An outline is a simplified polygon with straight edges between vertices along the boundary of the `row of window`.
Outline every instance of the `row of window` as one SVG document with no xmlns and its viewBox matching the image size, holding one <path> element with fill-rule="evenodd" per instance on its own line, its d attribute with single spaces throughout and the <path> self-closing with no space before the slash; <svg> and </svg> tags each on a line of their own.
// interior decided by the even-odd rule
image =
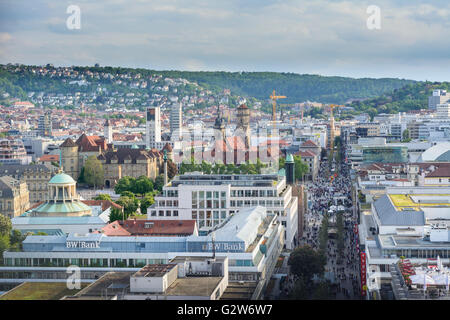
<svg viewBox="0 0 450 320">
<path fill-rule="evenodd" d="M 212 218 L 219 220 L 220 219 L 221 221 L 226 219 L 227 215 L 227 212 L 225 211 L 215 211 L 217 210 L 212 211 L 206 210 L 208 211 L 201 211 L 193 210 L 192 213 L 192 219 L 195 220 L 211 219 Z"/>
<path fill-rule="evenodd" d="M 196 192 L 198 191 L 193 191 L 192 194 L 192 200 L 197 200 L 195 199 L 204 200 L 206 195 L 206 200 L 219 199 L 219 194 L 221 199 L 225 199 L 226 197 L 226 192 L 222 191 L 223 192 L 215 191 L 202 191 Z"/>
<path fill-rule="evenodd" d="M 226 200 L 200 200 L 198 201 L 193 199 L 192 202 L 192 208 L 194 209 L 201 208 L 199 209 L 205 208 L 209 209 L 214 208 L 216 209 L 221 208 L 226 208 Z"/>
<path fill-rule="evenodd" d="M 277 195 L 276 190 L 231 190 L 231 197 L 276 197 Z"/>
<path fill-rule="evenodd" d="M 283 207 L 284 205 L 284 201 L 280 200 L 273 200 L 275 201 L 269 200 L 231 200 L 230 203 L 230 207 L 253 207 L 258 205 L 266 207 Z"/>
<path fill-rule="evenodd" d="M 158 213 L 156 210 L 152 210 L 151 212 L 151 216 L 155 217 L 156 216 L 162 217 L 166 216 L 167 217 L 172 217 L 170 216 L 176 217 L 179 215 L 178 210 L 158 210 Z"/>
<path fill-rule="evenodd" d="M 93 258 L 89 259 L 85 258 L 84 259 L 72 258 L 70 259 L 62 258 L 5 258 L 5 266 L 30 266 L 53 267 L 66 267 L 72 265 L 83 267 L 142 267 L 148 264 L 162 264 L 167 263 L 167 259 L 101 259 Z"/>
<path fill-rule="evenodd" d="M 178 200 L 162 200 L 158 201 L 158 206 L 161 207 L 178 207 Z"/>
<path fill-rule="evenodd" d="M 5 210 L 7 207 L 7 210 L 12 210 L 12 203 L 11 201 L 7 201 L 7 203 L 5 200 L 5 205 L 6 203 Z M 0 210 L 4 209 L 3 208 L 3 201 L 0 201 Z"/>
</svg>

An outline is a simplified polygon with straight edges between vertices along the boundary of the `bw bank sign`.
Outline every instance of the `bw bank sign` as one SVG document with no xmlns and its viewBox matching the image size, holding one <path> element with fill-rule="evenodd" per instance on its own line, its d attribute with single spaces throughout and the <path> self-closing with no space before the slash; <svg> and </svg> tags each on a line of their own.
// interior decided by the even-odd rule
<svg viewBox="0 0 450 320">
<path fill-rule="evenodd" d="M 220 252 L 240 252 L 244 250 L 244 246 L 243 243 L 230 243 L 224 242 L 222 243 L 214 243 L 215 251 Z M 208 243 L 203 245 L 202 246 L 202 251 L 212 251 L 213 249 L 213 245 L 212 243 Z"/>
<path fill-rule="evenodd" d="M 85 241 L 67 241 L 66 244 L 66 248 L 80 248 L 84 249 L 91 248 L 100 248 L 100 241 L 89 242 Z"/>
</svg>

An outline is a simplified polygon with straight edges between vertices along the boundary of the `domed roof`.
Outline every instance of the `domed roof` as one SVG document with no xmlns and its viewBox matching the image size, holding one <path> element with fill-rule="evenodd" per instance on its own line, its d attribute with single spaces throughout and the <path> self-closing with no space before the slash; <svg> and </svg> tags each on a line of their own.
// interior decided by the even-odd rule
<svg viewBox="0 0 450 320">
<path fill-rule="evenodd" d="M 72 184 L 76 183 L 74 179 L 71 176 L 64 173 L 58 173 L 50 179 L 49 184 Z"/>
</svg>

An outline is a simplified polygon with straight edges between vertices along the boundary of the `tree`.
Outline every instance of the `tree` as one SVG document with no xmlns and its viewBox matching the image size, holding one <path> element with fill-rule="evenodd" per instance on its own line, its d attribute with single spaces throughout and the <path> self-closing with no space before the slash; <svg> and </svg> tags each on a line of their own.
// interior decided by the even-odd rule
<svg viewBox="0 0 450 320">
<path fill-rule="evenodd" d="M 115 193 L 117 194 L 121 194 L 125 191 L 131 191 L 135 183 L 135 179 L 131 177 L 127 176 L 125 176 L 118 181 L 114 188 Z"/>
<path fill-rule="evenodd" d="M 139 206 L 139 200 L 135 198 L 133 198 L 126 196 L 122 196 L 115 202 L 118 204 L 122 206 L 123 207 L 125 219 L 127 219 L 130 215 L 135 214 Z"/>
<path fill-rule="evenodd" d="M 288 262 L 291 272 L 300 278 L 303 278 L 307 282 L 311 281 L 314 275 L 316 274 L 321 276 L 324 272 L 326 263 L 326 259 L 325 255 L 321 252 L 315 250 L 311 247 L 307 245 L 296 248 L 292 253 L 291 252 Z"/>
<path fill-rule="evenodd" d="M 112 208 L 109 218 L 109 222 L 111 223 L 117 220 L 122 220 L 124 217 L 124 215 L 122 211 L 117 208 Z"/>
<path fill-rule="evenodd" d="M 152 193 L 147 193 L 144 198 L 141 202 L 140 209 L 141 209 L 141 213 L 145 214 L 147 212 L 147 208 L 154 204 L 155 201 L 153 196 Z"/>
<path fill-rule="evenodd" d="M 412 140 L 410 135 L 410 131 L 407 129 L 405 129 L 402 134 L 402 142 L 410 142 Z"/>
<path fill-rule="evenodd" d="M 13 229 L 11 233 L 10 240 L 10 242 L 12 246 L 17 244 L 21 244 L 25 239 L 27 235 L 22 233 L 20 230 L 14 229 Z"/>
<path fill-rule="evenodd" d="M 294 155 L 295 175 L 295 179 L 304 181 L 303 180 L 304 175 L 309 172 L 309 166 L 302 160 L 300 155 L 296 156 L 297 155 Z"/>
<path fill-rule="evenodd" d="M 141 176 L 136 180 L 134 182 L 134 186 L 132 183 L 131 190 L 133 193 L 143 195 L 153 190 L 153 185 L 152 181 L 147 177 L 145 176 Z"/>
<path fill-rule="evenodd" d="M 157 176 L 154 182 L 154 188 L 160 192 L 162 191 L 164 184 L 164 177 L 163 175 L 159 175 L 158 178 Z"/>
<path fill-rule="evenodd" d="M 8 234 L 1 234 L 0 237 L 0 258 L 4 257 L 3 256 L 3 252 L 9 249 L 10 247 L 10 238 Z"/>
<path fill-rule="evenodd" d="M 107 200 L 112 201 L 111 196 L 108 194 L 100 194 L 93 199 L 95 200 Z"/>
<path fill-rule="evenodd" d="M 85 179 L 85 169 L 86 168 L 82 167 L 80 173 L 79 178 L 78 176 L 77 182 L 81 184 L 81 183 L 85 183 L 86 182 Z"/>
<path fill-rule="evenodd" d="M 86 183 L 90 186 L 94 186 L 95 189 L 97 186 L 101 186 L 103 185 L 104 177 L 104 172 L 102 164 L 97 158 L 96 156 L 91 156 L 86 159 L 86 161 L 84 167 L 84 178 Z"/>
<path fill-rule="evenodd" d="M 169 160 L 168 160 L 167 164 L 168 178 L 171 179 L 177 175 L 178 171 L 176 164 L 173 161 Z"/>
<path fill-rule="evenodd" d="M 12 224 L 10 218 L 4 215 L 0 214 L 0 235 L 5 235 L 9 236 L 11 232 L 12 228 Z"/>
</svg>

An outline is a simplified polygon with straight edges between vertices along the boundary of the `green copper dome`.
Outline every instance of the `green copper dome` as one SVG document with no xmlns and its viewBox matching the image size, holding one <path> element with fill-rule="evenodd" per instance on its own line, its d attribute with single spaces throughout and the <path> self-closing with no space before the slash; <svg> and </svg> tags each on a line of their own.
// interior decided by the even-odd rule
<svg viewBox="0 0 450 320">
<path fill-rule="evenodd" d="M 131 147 L 131 149 L 138 149 L 140 148 L 136 145 L 138 144 L 133 144 Z"/>
<path fill-rule="evenodd" d="M 286 158 L 286 162 L 290 163 L 294 163 L 294 160 L 292 154 L 288 154 Z"/>
<path fill-rule="evenodd" d="M 50 179 L 49 184 L 71 184 L 76 183 L 72 177 L 71 176 L 64 173 L 60 173 L 58 174 L 57 174 Z"/>
</svg>

